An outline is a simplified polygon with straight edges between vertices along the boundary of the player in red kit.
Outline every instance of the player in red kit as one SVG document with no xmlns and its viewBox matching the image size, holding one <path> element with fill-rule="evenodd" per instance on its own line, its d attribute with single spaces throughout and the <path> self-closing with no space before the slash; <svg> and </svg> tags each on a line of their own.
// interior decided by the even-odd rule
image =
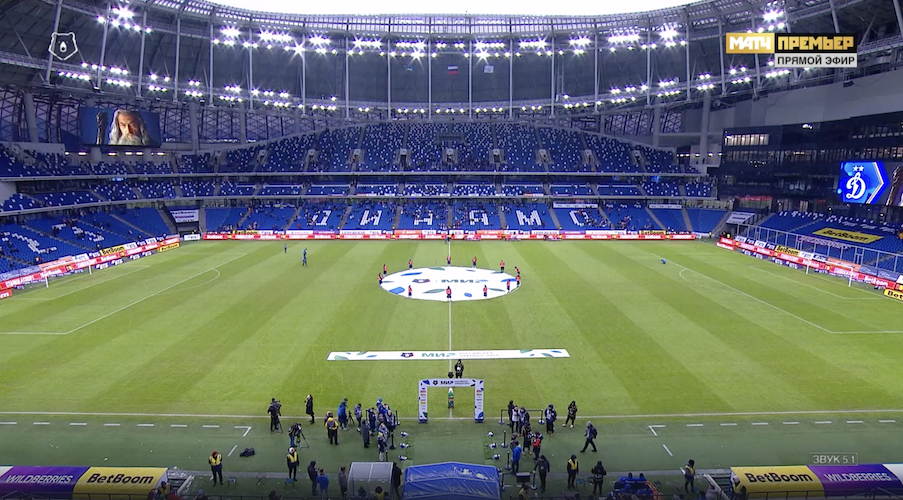
<svg viewBox="0 0 903 500">
<path fill-rule="evenodd" d="M 383 275 L 386 275 L 387 273 L 387 268 L 386 264 L 384 264 L 383 269 Z"/>
<path fill-rule="evenodd" d="M 448 301 L 449 300 L 451 300 L 452 294 L 452 292 L 450 286 L 448 286 L 446 292 Z"/>
<path fill-rule="evenodd" d="M 505 264 L 504 260 L 501 260 L 500 263 L 500 271 L 503 272 L 504 272 L 505 268 Z"/>
<path fill-rule="evenodd" d="M 451 259 L 450 255 L 447 255 L 447 265 L 450 266 L 451 264 Z"/>
<path fill-rule="evenodd" d="M 521 279 L 519 273 L 516 277 L 516 284 L 518 288 L 520 285 Z"/>
<path fill-rule="evenodd" d="M 507 291 L 510 292 L 510 280 L 506 280 L 506 283 Z"/>
<path fill-rule="evenodd" d="M 383 280 L 383 276 L 382 274 L 378 274 L 378 280 L 380 285 L 382 284 Z"/>
<path fill-rule="evenodd" d="M 477 258 L 475 255 L 472 260 L 472 267 L 475 268 L 476 268 L 477 264 Z"/>
<path fill-rule="evenodd" d="M 515 268 L 517 276 L 520 276 L 520 272 L 519 267 L 516 266 Z"/>
<path fill-rule="evenodd" d="M 487 297 L 488 295 L 488 287 L 485 285 L 484 284 L 483 293 L 484 297 Z"/>
<path fill-rule="evenodd" d="M 409 267 L 409 269 L 412 269 L 412 259 L 409 259 L 408 263 Z"/>
<path fill-rule="evenodd" d="M 408 289 L 408 296 L 411 297 L 412 295 L 412 288 L 409 284 Z"/>
</svg>

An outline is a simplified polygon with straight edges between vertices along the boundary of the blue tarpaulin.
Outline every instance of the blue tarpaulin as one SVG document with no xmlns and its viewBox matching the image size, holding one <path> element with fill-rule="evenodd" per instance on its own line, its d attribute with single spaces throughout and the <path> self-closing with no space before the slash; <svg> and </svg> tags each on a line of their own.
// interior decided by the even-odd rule
<svg viewBox="0 0 903 500">
<path fill-rule="evenodd" d="M 405 471 L 405 480 L 402 500 L 417 500 L 426 499 L 435 500 L 474 499 L 501 500 L 501 490 L 498 471 L 495 467 L 452 462 L 434 464 L 408 467 Z"/>
</svg>

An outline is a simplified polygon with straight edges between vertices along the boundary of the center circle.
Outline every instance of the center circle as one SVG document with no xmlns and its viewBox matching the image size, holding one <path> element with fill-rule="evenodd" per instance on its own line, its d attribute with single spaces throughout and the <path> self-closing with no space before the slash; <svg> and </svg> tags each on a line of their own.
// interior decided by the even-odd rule
<svg viewBox="0 0 903 500">
<path fill-rule="evenodd" d="M 447 266 L 445 267 L 415 268 L 390 274 L 384 277 L 380 287 L 386 291 L 401 297 L 423 300 L 447 301 L 447 289 L 452 288 L 451 301 L 487 300 L 508 294 L 508 282 L 512 293 L 517 289 L 517 282 L 515 277 L 503 272 L 477 268 Z M 484 297 L 484 286 L 487 292 Z M 409 286 L 411 293 L 409 297 Z"/>
</svg>

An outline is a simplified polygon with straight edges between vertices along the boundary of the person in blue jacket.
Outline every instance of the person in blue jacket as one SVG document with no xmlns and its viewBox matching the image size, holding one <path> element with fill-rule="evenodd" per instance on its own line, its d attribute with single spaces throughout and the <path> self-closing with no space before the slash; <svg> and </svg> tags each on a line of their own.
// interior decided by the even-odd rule
<svg viewBox="0 0 903 500">
<path fill-rule="evenodd" d="M 348 425 L 347 398 L 344 398 L 342 402 L 339 404 L 337 413 L 339 425 L 342 430 L 348 430 Z"/>
<path fill-rule="evenodd" d="M 515 445 L 512 450 L 511 463 L 511 470 L 513 474 L 517 474 L 519 470 L 519 463 L 522 453 L 522 449 L 519 442 L 515 441 Z"/>
</svg>

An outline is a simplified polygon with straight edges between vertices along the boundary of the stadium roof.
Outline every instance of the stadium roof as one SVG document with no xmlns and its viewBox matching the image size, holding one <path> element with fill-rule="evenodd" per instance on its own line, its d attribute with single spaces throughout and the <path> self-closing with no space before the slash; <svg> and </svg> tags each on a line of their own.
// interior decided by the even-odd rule
<svg viewBox="0 0 903 500">
<path fill-rule="evenodd" d="M 381 3 L 359 0 L 347 0 L 343 2 L 305 3 L 301 5 L 294 1 L 280 0 L 217 0 L 215 3 L 244 10 L 288 14 L 323 15 L 354 15 L 447 14 L 451 8 L 452 13 L 476 15 L 577 16 L 593 16 L 653 11 L 693 3 L 694 0 L 635 0 L 631 2 L 526 2 L 519 0 L 496 0 L 489 2 L 478 0 L 459 0 L 450 8 L 446 4 L 425 2 L 418 0 L 396 0 L 392 2 Z"/>
</svg>

